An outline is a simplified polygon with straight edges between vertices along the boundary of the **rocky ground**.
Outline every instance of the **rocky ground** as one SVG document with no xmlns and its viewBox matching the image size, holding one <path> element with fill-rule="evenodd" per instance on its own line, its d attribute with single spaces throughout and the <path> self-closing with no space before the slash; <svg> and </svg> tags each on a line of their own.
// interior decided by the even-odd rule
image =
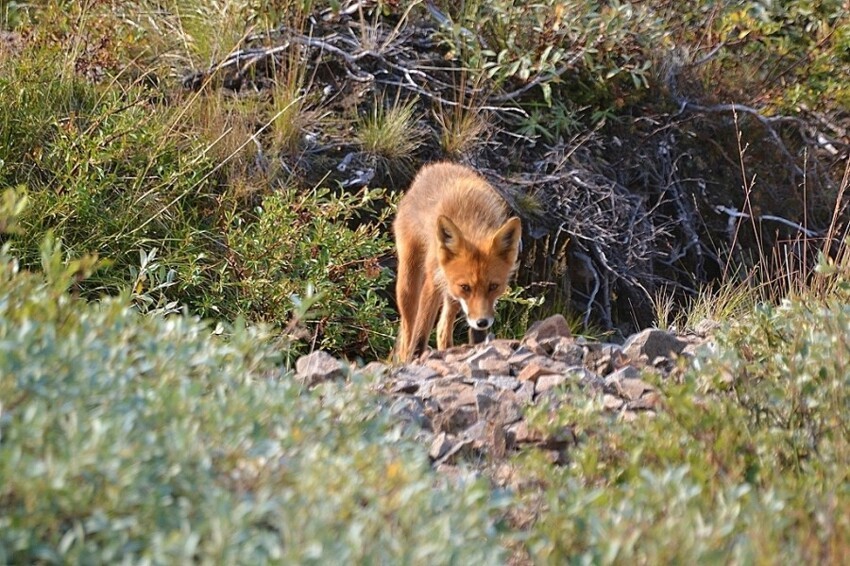
<svg viewBox="0 0 850 566">
<path fill-rule="evenodd" d="M 418 437 L 430 445 L 429 453 L 436 470 L 452 474 L 461 460 L 484 465 L 495 473 L 508 455 L 526 447 L 544 451 L 554 465 L 565 464 L 570 447 L 576 440 L 569 426 L 549 428 L 547 433 L 529 425 L 525 415 L 531 407 L 544 407 L 553 412 L 569 396 L 579 395 L 598 400 L 599 409 L 631 422 L 640 414 L 651 416 L 664 409 L 664 398 L 645 378 L 653 374 L 660 379 L 677 379 L 683 367 L 682 360 L 693 356 L 697 348 L 710 343 L 705 333 L 680 336 L 658 329 L 648 329 L 631 336 L 622 344 L 590 341 L 572 336 L 565 320 L 560 314 L 533 324 L 522 340 L 498 339 L 474 346 L 460 346 L 444 351 L 429 351 L 413 363 L 396 367 L 374 362 L 362 370 L 383 375 L 381 390 L 388 398 L 390 411 L 395 417 L 414 426 Z M 296 377 L 308 386 L 330 379 L 343 378 L 351 369 L 325 352 L 318 351 L 298 359 Z M 510 479 L 496 477 L 502 484 Z"/>
</svg>

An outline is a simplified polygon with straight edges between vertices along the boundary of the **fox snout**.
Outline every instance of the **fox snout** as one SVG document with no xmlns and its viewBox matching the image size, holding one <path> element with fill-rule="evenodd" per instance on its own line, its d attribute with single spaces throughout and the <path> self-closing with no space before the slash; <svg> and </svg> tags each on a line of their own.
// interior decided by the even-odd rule
<svg viewBox="0 0 850 566">
<path fill-rule="evenodd" d="M 467 321 L 470 326 L 471 327 L 476 330 L 485 330 L 492 326 L 494 319 L 493 317 L 488 317 L 484 318 L 474 319 L 467 317 Z"/>
<path fill-rule="evenodd" d="M 471 312 L 467 301 L 460 299 L 459 302 L 466 318 L 467 323 L 472 329 L 481 331 L 489 329 L 494 324 L 494 305 L 487 305 L 490 307 L 488 310 Z"/>
</svg>

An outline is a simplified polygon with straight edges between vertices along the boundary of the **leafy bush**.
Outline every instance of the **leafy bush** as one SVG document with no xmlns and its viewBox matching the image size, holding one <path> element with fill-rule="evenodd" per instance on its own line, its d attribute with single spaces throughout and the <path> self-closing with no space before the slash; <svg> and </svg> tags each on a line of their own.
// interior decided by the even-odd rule
<svg viewBox="0 0 850 566">
<path fill-rule="evenodd" d="M 278 364 L 280 356 L 267 336 L 257 329 L 230 326 L 218 337 L 210 326 L 188 316 L 150 317 L 133 312 L 124 296 L 89 304 L 72 298 L 66 291 L 76 275 L 94 268 L 91 258 L 67 264 L 56 246 L 44 246 L 45 277 L 19 270 L 5 246 L 0 257 L 0 400 L 0 563 L 53 563 L 186 562 L 244 564 L 274 562 L 297 563 L 491 563 L 499 557 L 488 487 L 479 481 L 450 486 L 435 481 L 424 452 L 393 427 L 374 398 L 364 375 L 305 392 Z"/>
<path fill-rule="evenodd" d="M 34 50 L 2 66 L 4 72 L 0 82 L 0 160 L 3 164 L 0 187 L 24 184 L 28 189 L 30 204 L 19 221 L 24 230 L 14 241 L 15 250 L 26 266 L 38 262 L 38 242 L 51 229 L 65 242 L 73 256 L 95 252 L 113 262 L 83 289 L 114 292 L 128 281 L 129 266 L 134 265 L 140 249 L 160 248 L 163 258 L 178 269 L 181 299 L 200 292 L 199 283 L 214 263 L 209 232 L 215 203 L 215 165 L 202 148 L 177 133 L 176 123 L 180 115 L 168 108 L 152 104 L 143 85 L 104 89 L 73 76 L 61 78 L 61 57 L 50 50 Z"/>
<path fill-rule="evenodd" d="M 318 317 L 306 320 L 310 338 L 301 347 L 320 346 L 351 355 L 384 356 L 391 346 L 391 314 L 383 291 L 389 276 L 376 262 L 390 247 L 383 233 L 387 208 L 379 215 L 372 207 L 384 197 L 376 192 L 331 195 L 326 189 L 299 192 L 297 185 L 274 194 L 267 187 L 282 183 L 275 172 L 261 172 L 253 163 L 260 158 L 252 140 L 256 126 L 250 124 L 263 109 L 259 101 L 232 102 L 214 94 L 185 97 L 181 106 L 159 105 L 145 83 L 98 85 L 74 75 L 62 77 L 63 57 L 51 48 L 30 48 L 20 58 L 0 62 L 0 142 L 0 188 L 22 185 L 28 188 L 29 204 L 19 219 L 21 229 L 12 239 L 15 252 L 26 267 L 38 265 L 40 239 L 51 231 L 66 244 L 72 256 L 94 253 L 109 261 L 92 277 L 79 283 L 75 289 L 90 299 L 131 286 L 140 298 L 156 287 L 156 305 L 184 305 L 201 316 L 232 320 L 240 316 L 286 327 L 292 320 L 293 297 L 312 285 L 322 296 Z M 155 272 L 138 263 L 155 249 L 158 258 Z M 249 209 L 258 203 L 260 212 L 257 216 Z"/>
<path fill-rule="evenodd" d="M 772 107 L 782 112 L 799 111 L 800 107 L 823 111 L 847 106 L 850 101 L 850 90 L 843 78 L 850 69 L 850 22 L 846 16 L 847 5 L 839 0 L 828 0 L 821 2 L 746 2 L 739 5 L 730 5 L 718 20 L 716 26 L 720 36 L 728 38 L 726 42 L 735 47 L 729 49 L 709 72 L 715 74 L 727 72 L 732 74 L 726 85 L 738 89 L 757 88 L 756 94 Z"/>
<path fill-rule="evenodd" d="M 582 93 L 585 103 L 588 96 L 607 98 L 625 88 L 641 89 L 648 86 L 651 61 L 648 47 L 663 36 L 662 21 L 651 9 L 630 3 L 601 4 L 582 0 L 568 2 L 547 0 L 541 2 L 517 2 L 507 1 L 487 2 L 441 3 L 451 17 L 452 26 L 448 40 L 474 69 L 480 69 L 499 84 L 523 84 L 534 78 L 541 87 L 546 103 L 552 103 L 552 90 L 566 70 L 575 76 L 571 90 Z M 474 35 L 467 30 L 477 30 Z"/>
<path fill-rule="evenodd" d="M 603 563 L 634 561 L 649 563 L 787 561 L 840 563 L 850 554 L 850 489 L 845 479 L 850 459 L 850 386 L 846 369 L 850 354 L 850 307 L 844 304 L 814 305 L 799 300 L 777 307 L 761 306 L 719 332 L 715 349 L 706 349 L 696 363 L 684 372 L 682 380 L 656 383 L 665 395 L 664 409 L 654 416 L 627 423 L 600 411 L 600 400 L 580 395 L 567 396 L 569 406 L 555 410 L 546 406 L 536 408 L 531 420 L 537 428 L 570 426 L 579 439 L 568 467 L 559 470 L 533 457 L 521 457 L 517 474 L 533 486 L 545 486 L 542 494 L 532 487 L 522 494 L 529 509 L 543 508 L 531 528 L 527 550 L 542 560 L 562 561 L 572 556 Z"/>
<path fill-rule="evenodd" d="M 254 319 L 273 321 L 291 321 L 301 302 L 309 299 L 314 307 L 305 320 L 310 326 L 312 336 L 300 345 L 320 347 L 353 355 L 376 357 L 388 352 L 391 347 L 395 315 L 382 291 L 389 286 L 390 273 L 379 265 L 379 260 L 391 251 L 390 237 L 378 227 L 387 225 L 386 215 L 391 211 L 386 206 L 380 214 L 374 211 L 386 196 L 385 191 L 364 189 L 357 194 L 331 194 L 327 189 L 302 192 L 288 187 L 266 197 L 257 212 L 257 220 L 234 228 L 229 244 L 238 258 L 236 269 L 240 274 L 239 303 L 241 312 L 250 313 Z M 378 215 L 376 222 L 362 222 L 362 215 Z M 304 296 L 306 282 L 310 282 L 314 297 Z"/>
</svg>

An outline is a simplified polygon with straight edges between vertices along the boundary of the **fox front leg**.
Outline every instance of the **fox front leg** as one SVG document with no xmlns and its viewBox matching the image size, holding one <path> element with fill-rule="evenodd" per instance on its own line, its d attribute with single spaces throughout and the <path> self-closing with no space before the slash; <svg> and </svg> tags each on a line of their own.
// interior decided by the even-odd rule
<svg viewBox="0 0 850 566">
<path fill-rule="evenodd" d="M 443 306 L 439 321 L 437 325 L 437 347 L 441 350 L 451 348 L 453 344 L 453 332 L 454 326 L 460 306 L 459 303 L 446 294 L 443 301 Z"/>
<path fill-rule="evenodd" d="M 427 347 L 429 338 L 435 324 L 440 304 L 440 295 L 432 279 L 426 279 L 422 287 L 421 293 L 415 320 L 411 335 L 411 341 L 408 355 L 410 358 L 420 355 Z"/>
</svg>

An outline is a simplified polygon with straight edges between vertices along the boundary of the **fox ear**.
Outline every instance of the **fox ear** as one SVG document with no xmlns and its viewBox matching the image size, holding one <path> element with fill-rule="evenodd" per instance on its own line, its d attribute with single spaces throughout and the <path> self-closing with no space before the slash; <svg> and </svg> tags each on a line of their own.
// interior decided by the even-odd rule
<svg viewBox="0 0 850 566">
<path fill-rule="evenodd" d="M 437 219 L 437 236 L 441 252 L 452 256 L 459 253 L 463 241 L 463 237 L 457 226 L 446 216 L 440 215 Z"/>
<path fill-rule="evenodd" d="M 493 237 L 491 245 L 491 252 L 508 261 L 515 262 L 519 251 L 521 236 L 521 223 L 519 217 L 512 217 L 502 225 Z"/>
</svg>

